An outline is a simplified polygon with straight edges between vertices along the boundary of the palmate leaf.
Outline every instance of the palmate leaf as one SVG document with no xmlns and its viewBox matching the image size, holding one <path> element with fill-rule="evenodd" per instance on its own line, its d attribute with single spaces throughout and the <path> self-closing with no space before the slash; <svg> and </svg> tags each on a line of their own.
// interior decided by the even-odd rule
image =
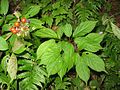
<svg viewBox="0 0 120 90">
<path fill-rule="evenodd" d="M 61 57 L 59 45 L 58 46 L 55 42 L 51 44 L 49 44 L 49 47 L 45 49 L 47 50 L 44 52 L 43 51 L 43 55 L 41 57 L 41 64 L 47 65 L 46 66 L 47 69 L 48 75 L 52 75 L 58 73 L 56 72 L 60 72 L 59 71 L 62 66 L 62 58 Z M 41 48 L 42 49 L 40 50 L 44 50 L 44 46 L 45 47 L 44 45 L 43 49 Z"/>
<path fill-rule="evenodd" d="M 74 61 L 74 65 L 78 64 L 77 63 L 77 60 L 81 59 L 80 58 L 80 57 L 79 53 L 74 53 L 72 56 L 72 60 Z"/>
<path fill-rule="evenodd" d="M 18 75 L 18 79 L 22 79 L 19 84 L 20 85 L 19 90 L 40 90 L 37 88 L 39 87 L 37 86 L 42 87 L 42 84 L 40 83 L 45 83 L 45 76 L 47 76 L 47 75 L 44 69 L 41 67 L 37 65 L 33 65 L 34 61 L 33 63 L 31 60 L 22 60 L 18 63 L 22 65 L 22 66 L 18 67 L 20 68 L 20 71 L 22 69 L 22 71 L 25 70 L 25 71 L 21 73 L 19 74 Z M 19 67 L 26 67 L 26 68 L 21 68 Z M 28 65 L 30 67 L 27 67 Z"/>
<path fill-rule="evenodd" d="M 41 59 L 40 65 L 41 64 L 47 65 L 46 66 L 46 70 L 47 68 L 48 75 L 52 75 L 58 73 L 61 78 L 65 75 L 65 73 L 71 69 L 73 67 L 74 61 L 72 58 L 72 54 L 74 53 L 74 49 L 72 45 L 73 44 L 71 44 L 67 42 L 63 42 L 65 41 L 56 43 L 55 42 L 54 40 L 49 40 L 40 45 L 37 51 L 37 56 L 40 60 Z M 63 51 L 62 55 L 61 52 L 61 51 Z M 64 67 L 66 68 L 63 68 Z"/>
<path fill-rule="evenodd" d="M 64 53 L 63 54 L 64 61 L 67 66 L 68 71 L 69 70 L 73 67 L 74 61 L 72 58 L 72 57 L 74 53 L 74 49 L 73 45 L 67 42 L 63 42 L 64 45 L 62 46 L 63 48 Z"/>
<path fill-rule="evenodd" d="M 88 67 L 83 60 L 84 60 L 82 57 L 81 58 L 77 60 L 76 65 L 76 71 L 79 77 L 84 81 L 85 81 L 86 85 L 88 80 L 89 80 L 90 76 L 90 71 Z"/>
<path fill-rule="evenodd" d="M 45 42 L 41 44 L 38 48 L 36 54 L 37 52 L 37 59 L 40 59 L 44 52 L 45 54 L 46 50 L 49 50 L 47 49 L 53 46 L 54 46 L 55 42 L 56 41 L 52 39 L 50 40 Z"/>
<path fill-rule="evenodd" d="M 102 59 L 98 56 L 92 53 L 88 52 L 83 52 L 83 53 L 81 57 L 77 59 L 75 65 L 76 63 L 76 71 L 80 78 L 84 81 L 85 81 L 86 85 L 88 80 L 89 80 L 90 76 L 90 71 L 88 67 L 89 67 L 94 70 L 98 72 L 105 71 L 103 72 L 107 72 L 105 70 L 105 65 Z"/>
<path fill-rule="evenodd" d="M 62 64 L 63 60 L 62 62 L 62 58 L 63 57 L 59 56 L 55 59 L 54 60 L 54 61 L 49 63 L 48 65 L 47 63 L 46 69 L 47 67 L 48 76 L 53 75 L 57 73 L 61 70 L 62 66 L 63 62 Z"/>
<path fill-rule="evenodd" d="M 64 61 L 63 63 L 62 61 L 62 66 L 59 72 L 58 73 L 58 74 L 60 77 L 62 81 L 62 77 L 66 74 L 67 70 L 67 66 Z"/>
<path fill-rule="evenodd" d="M 104 34 L 101 35 L 97 33 L 91 33 L 89 34 L 85 37 L 83 37 L 75 38 L 75 41 L 77 45 L 79 50 L 80 50 L 84 49 L 88 51 L 95 52 L 99 50 L 100 49 L 102 49 L 101 45 L 100 47 L 100 42 L 101 42 L 104 36 Z"/>
<path fill-rule="evenodd" d="M 81 22 L 77 27 L 73 33 L 73 37 L 78 37 L 83 36 L 92 31 L 94 28 L 97 22 L 98 21 L 84 21 L 86 22 Z"/>
<path fill-rule="evenodd" d="M 82 55 L 82 58 L 87 65 L 92 69 L 99 72 L 103 71 L 106 72 L 105 69 L 105 64 L 103 60 L 98 56 L 92 53 L 88 52 L 84 52 Z"/>
</svg>

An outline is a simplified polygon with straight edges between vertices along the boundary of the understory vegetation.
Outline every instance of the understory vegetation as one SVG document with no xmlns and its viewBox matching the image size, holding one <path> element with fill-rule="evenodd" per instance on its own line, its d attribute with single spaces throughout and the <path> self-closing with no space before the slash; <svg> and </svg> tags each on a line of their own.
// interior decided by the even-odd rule
<svg viewBox="0 0 120 90">
<path fill-rule="evenodd" d="M 120 30 L 116 23 L 114 16 L 109 15 L 112 6 L 108 0 L 1 0 L 0 3 L 0 90 L 62 90 L 119 90 L 120 88 L 120 35 Z"/>
</svg>

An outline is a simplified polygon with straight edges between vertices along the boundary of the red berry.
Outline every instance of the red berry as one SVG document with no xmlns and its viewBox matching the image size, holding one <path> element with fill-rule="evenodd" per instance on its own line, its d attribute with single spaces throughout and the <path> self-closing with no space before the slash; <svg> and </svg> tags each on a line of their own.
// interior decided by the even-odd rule
<svg viewBox="0 0 120 90">
<path fill-rule="evenodd" d="M 16 34 L 18 31 L 17 32 L 16 28 L 13 27 L 9 30 L 14 34 Z"/>
<path fill-rule="evenodd" d="M 26 18 L 22 18 L 21 21 L 22 23 L 26 23 L 27 21 L 27 19 Z"/>
<path fill-rule="evenodd" d="M 20 25 L 20 23 L 19 22 L 15 22 L 14 25 L 14 26 L 19 27 Z"/>
</svg>

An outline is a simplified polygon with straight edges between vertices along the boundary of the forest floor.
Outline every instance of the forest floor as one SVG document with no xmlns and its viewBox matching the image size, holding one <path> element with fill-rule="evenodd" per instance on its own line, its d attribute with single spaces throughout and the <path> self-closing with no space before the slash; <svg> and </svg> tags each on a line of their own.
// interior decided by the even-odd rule
<svg viewBox="0 0 120 90">
<path fill-rule="evenodd" d="M 108 1 L 112 6 L 112 7 L 109 13 L 110 16 L 114 16 L 116 23 L 117 26 L 120 27 L 120 0 L 108 0 Z"/>
</svg>

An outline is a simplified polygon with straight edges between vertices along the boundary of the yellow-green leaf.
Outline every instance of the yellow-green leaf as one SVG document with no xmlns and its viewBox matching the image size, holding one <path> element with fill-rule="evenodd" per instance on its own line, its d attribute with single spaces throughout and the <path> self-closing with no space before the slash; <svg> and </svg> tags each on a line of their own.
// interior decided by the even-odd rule
<svg viewBox="0 0 120 90">
<path fill-rule="evenodd" d="M 103 71 L 107 72 L 105 70 L 105 64 L 103 60 L 98 56 L 92 53 L 88 52 L 84 52 L 82 55 L 82 57 L 88 66 L 92 69 L 99 72 Z"/>
<path fill-rule="evenodd" d="M 33 34 L 37 36 L 38 36 L 42 38 L 58 38 L 56 33 L 52 30 L 48 28 L 43 28 L 39 30 L 38 30 Z"/>
<path fill-rule="evenodd" d="M 115 36 L 119 39 L 120 39 L 120 30 L 115 24 L 111 23 L 112 29 L 113 32 Z"/>
<path fill-rule="evenodd" d="M 92 31 L 94 28 L 97 22 L 98 21 L 84 21 L 86 22 L 81 22 L 79 26 L 78 24 L 78 26 L 75 30 L 73 34 L 73 37 L 78 37 L 83 36 L 88 33 Z"/>
<path fill-rule="evenodd" d="M 13 54 L 12 54 L 7 64 L 7 69 L 9 76 L 10 74 L 11 81 L 15 79 L 16 79 L 17 69 L 17 59 L 15 55 Z"/>
<path fill-rule="evenodd" d="M 9 7 L 9 1 L 7 0 L 1 0 L 1 14 L 2 14 L 6 15 L 8 11 Z"/>
<path fill-rule="evenodd" d="M 82 58 L 81 58 L 77 60 L 76 67 L 76 71 L 79 77 L 87 84 L 88 79 L 89 81 L 90 75 L 90 71 L 88 67 L 84 62 Z"/>
<path fill-rule="evenodd" d="M 3 51 L 8 49 L 8 45 L 6 41 L 3 37 L 0 37 L 0 50 L 2 50 Z"/>
</svg>

